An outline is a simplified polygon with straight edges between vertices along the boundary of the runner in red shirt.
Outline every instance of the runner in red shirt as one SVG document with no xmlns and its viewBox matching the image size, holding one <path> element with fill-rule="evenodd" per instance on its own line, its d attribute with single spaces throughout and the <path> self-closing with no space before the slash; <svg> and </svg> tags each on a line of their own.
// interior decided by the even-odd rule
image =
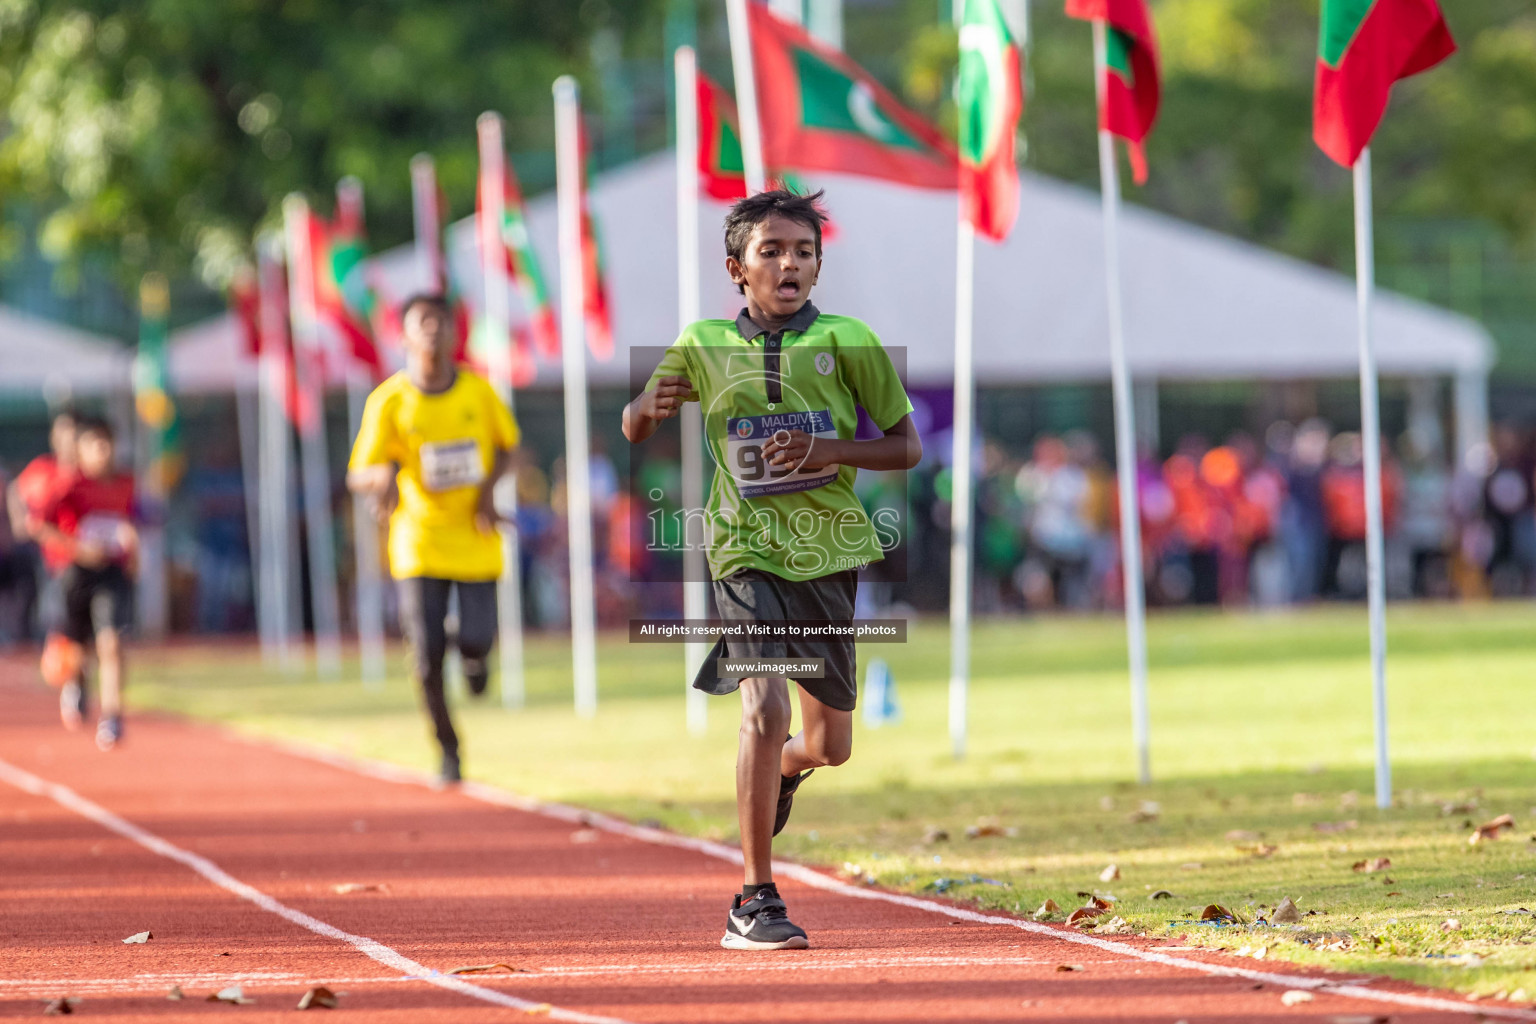
<svg viewBox="0 0 1536 1024">
<path fill-rule="evenodd" d="M 110 750 L 122 739 L 123 635 L 132 621 L 133 584 L 138 548 L 138 535 L 134 525 L 134 492 L 132 478 L 113 469 L 114 444 L 110 426 L 103 419 L 81 418 L 77 427 L 77 475 L 67 489 L 58 494 L 42 516 L 36 532 L 43 544 L 49 569 L 59 574 L 64 613 L 59 630 L 85 650 L 94 645 L 100 675 L 101 707 L 96 739 L 99 749 Z M 76 707 L 83 713 L 85 701 L 82 686 Z M 79 686 L 85 677 L 82 671 L 73 685 Z"/>
</svg>

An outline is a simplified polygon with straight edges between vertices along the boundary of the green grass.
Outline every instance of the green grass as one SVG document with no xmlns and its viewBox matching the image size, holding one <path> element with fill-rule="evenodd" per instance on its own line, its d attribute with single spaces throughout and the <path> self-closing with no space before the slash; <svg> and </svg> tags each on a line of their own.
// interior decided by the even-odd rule
<svg viewBox="0 0 1536 1024">
<path fill-rule="evenodd" d="M 981 906 L 1028 912 L 1049 898 L 1070 911 L 1083 891 L 1114 895 L 1119 914 L 1140 932 L 1344 969 L 1380 973 L 1480 994 L 1536 994 L 1536 920 L 1502 911 L 1536 907 L 1536 837 L 1528 837 L 1536 798 L 1532 689 L 1536 657 L 1531 604 L 1399 607 L 1390 615 L 1390 707 L 1396 798 L 1387 812 L 1374 808 L 1370 678 L 1364 610 L 1344 607 L 1268 614 L 1184 613 L 1157 616 L 1149 623 L 1154 785 L 1135 786 L 1122 625 L 1109 617 L 988 620 L 974 630 L 970 745 L 965 760 L 951 757 L 947 729 L 948 638 L 941 623 L 922 624 L 905 646 L 865 646 L 859 656 L 892 662 L 905 717 L 901 724 L 857 732 L 852 762 L 820 773 L 803 791 L 779 852 L 912 892 L 943 891 Z M 536 637 L 528 646 L 529 706 L 518 714 L 457 700 L 469 774 L 525 793 L 590 806 L 729 842 L 736 835 L 732 769 L 738 713 L 734 699 L 712 699 L 706 735 L 685 733 L 681 648 L 604 640 L 599 651 L 601 706 L 594 722 L 572 715 L 568 644 L 560 637 Z M 265 669 L 253 652 L 177 651 L 136 663 L 130 706 L 151 706 L 429 770 L 435 756 L 414 694 L 400 672 L 380 694 Z M 1185 924 L 1214 902 L 1252 922 L 1286 895 L 1311 914 L 1298 927 L 1215 927 Z M 1505 812 L 1527 829 L 1469 847 L 1472 825 Z M 993 822 L 1012 834 L 966 839 L 966 826 Z M 1355 872 L 1355 861 L 1390 857 L 1384 873 Z M 1146 800 L 1158 805 L 1153 821 L 1131 820 Z M 1121 879 L 1099 881 L 1111 862 Z M 950 839 L 925 841 L 938 828 Z"/>
</svg>

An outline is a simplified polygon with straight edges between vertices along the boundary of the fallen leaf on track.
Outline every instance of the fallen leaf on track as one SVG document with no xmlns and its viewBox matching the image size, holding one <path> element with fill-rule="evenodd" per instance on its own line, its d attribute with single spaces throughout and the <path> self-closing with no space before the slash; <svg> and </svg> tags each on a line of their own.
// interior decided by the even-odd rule
<svg viewBox="0 0 1536 1024">
<path fill-rule="evenodd" d="M 499 970 L 504 970 L 510 973 L 535 973 L 532 969 L 513 966 L 503 962 L 489 964 L 462 966 L 451 969 L 445 973 L 452 975 L 493 972 Z"/>
<path fill-rule="evenodd" d="M 1101 882 L 1110 882 L 1120 879 L 1121 875 L 1119 868 L 1116 864 L 1110 864 L 1100 873 L 1099 878 Z"/>
<path fill-rule="evenodd" d="M 142 944 L 153 938 L 151 931 L 144 931 L 130 936 L 121 941 L 125 944 Z"/>
<path fill-rule="evenodd" d="M 184 994 L 178 985 L 173 985 L 167 994 L 166 999 L 173 1001 L 180 1001 L 185 998 Z"/>
<path fill-rule="evenodd" d="M 298 1010 L 304 1010 L 320 1008 L 327 1009 L 335 1009 L 338 1005 L 338 999 L 336 994 L 324 986 L 320 986 L 309 989 L 302 997 L 297 1006 Z"/>
<path fill-rule="evenodd" d="M 332 886 L 335 894 L 344 895 L 367 892 L 388 892 L 387 886 L 383 884 L 369 883 L 344 883 Z"/>
<path fill-rule="evenodd" d="M 1033 912 L 1033 919 L 1038 921 L 1047 919 L 1060 912 L 1060 907 L 1051 899 L 1046 899 L 1042 905 Z"/>
<path fill-rule="evenodd" d="M 1058 964 L 1055 969 L 1059 972 L 1081 972 L 1085 970 L 1084 965 L 1074 964 Z"/>
<path fill-rule="evenodd" d="M 235 1005 L 251 1005 L 256 1001 L 245 997 L 241 985 L 228 987 L 208 996 L 206 1001 L 213 1002 L 223 1002 Z"/>
<path fill-rule="evenodd" d="M 1277 905 L 1272 915 L 1272 921 L 1276 923 L 1297 923 L 1302 919 L 1302 915 L 1290 897 L 1285 897 Z"/>
<path fill-rule="evenodd" d="M 1313 1001 L 1315 997 L 1309 992 L 1298 990 L 1288 990 L 1282 994 L 1281 999 L 1282 1004 L 1286 1006 L 1292 1006 Z"/>
<path fill-rule="evenodd" d="M 44 1006 L 43 1015 L 68 1015 L 74 1012 L 73 1007 L 81 1001 L 75 997 L 62 997 L 49 1002 Z"/>
<path fill-rule="evenodd" d="M 553 1007 L 549 1003 L 544 1003 L 527 1009 L 524 1011 L 527 1015 L 538 1016 L 549 1015 L 552 1011 Z"/>
<path fill-rule="evenodd" d="M 1361 873 L 1373 873 L 1387 870 L 1391 865 L 1391 859 L 1385 856 L 1357 861 L 1352 866 L 1352 870 Z"/>
</svg>

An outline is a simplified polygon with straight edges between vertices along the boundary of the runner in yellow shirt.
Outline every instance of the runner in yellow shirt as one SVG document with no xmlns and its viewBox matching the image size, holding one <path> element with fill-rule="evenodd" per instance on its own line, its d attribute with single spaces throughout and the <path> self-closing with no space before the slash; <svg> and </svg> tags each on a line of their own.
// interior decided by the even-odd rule
<svg viewBox="0 0 1536 1024">
<path fill-rule="evenodd" d="M 349 490 L 368 499 L 377 518 L 388 520 L 390 573 L 399 588 L 401 625 L 412 649 L 412 665 L 442 753 L 441 776 L 446 784 L 461 779 L 459 743 L 444 696 L 443 664 L 449 640 L 445 623 L 451 590 L 458 592 L 458 644 L 470 693 L 484 695 L 490 678 L 488 657 L 497 631 L 496 582 L 504 567 L 493 497 L 495 483 L 510 470 L 519 432 L 513 417 L 487 380 L 455 364 L 452 319 L 447 302 L 440 295 L 417 295 L 401 307 L 406 366 L 377 387 L 367 401 L 346 474 Z"/>
</svg>

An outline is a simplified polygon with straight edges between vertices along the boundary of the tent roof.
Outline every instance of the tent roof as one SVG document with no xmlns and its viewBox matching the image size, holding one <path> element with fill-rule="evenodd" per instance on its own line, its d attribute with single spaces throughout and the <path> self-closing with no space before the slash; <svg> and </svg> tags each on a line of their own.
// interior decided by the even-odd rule
<svg viewBox="0 0 1536 1024">
<path fill-rule="evenodd" d="M 1123 208 L 1121 243 L 1127 347 L 1133 374 L 1162 379 L 1291 379 L 1353 376 L 1359 371 L 1353 279 L 1132 204 Z M 976 254 L 975 367 L 979 383 L 1024 383 L 1108 378 L 1109 358 L 1101 210 L 1097 192 L 1026 172 L 1017 228 L 1002 246 L 979 241 Z M 889 347 L 905 347 L 909 380 L 930 386 L 953 380 L 955 200 L 953 193 L 916 190 L 872 180 L 827 176 L 818 180 L 836 225 L 814 301 L 823 309 L 864 318 Z M 659 153 L 598 177 L 591 200 L 604 243 L 617 352 L 606 364 L 587 359 L 592 383 L 628 385 L 631 348 L 668 345 L 678 331 L 673 157 Z M 1493 346 L 1485 328 L 1469 318 L 1382 290 L 1375 306 L 1375 343 L 1381 373 L 1399 376 L 1480 374 L 1492 364 Z M 233 323 L 216 328 L 213 321 L 174 334 L 174 349 L 195 347 L 205 355 L 172 359 L 178 386 L 199 387 L 237 372 Z M 726 207 L 708 202 L 700 219 L 703 315 L 732 317 L 742 302 L 724 275 L 719 226 Z M 451 225 L 449 264 L 470 305 L 480 307 L 483 293 L 472 217 Z M 545 194 L 529 202 L 528 225 L 555 302 L 558 290 L 555 196 Z M 402 246 L 375 257 L 376 277 L 385 295 L 400 298 L 426 283 L 412 246 Z M 540 360 L 536 386 L 552 386 L 560 379 L 559 361 Z"/>
<path fill-rule="evenodd" d="M 11 307 L 0 305 L 0 391 L 33 393 L 94 394 L 127 388 L 130 384 L 131 354 L 118 340 L 31 315 Z"/>
</svg>

